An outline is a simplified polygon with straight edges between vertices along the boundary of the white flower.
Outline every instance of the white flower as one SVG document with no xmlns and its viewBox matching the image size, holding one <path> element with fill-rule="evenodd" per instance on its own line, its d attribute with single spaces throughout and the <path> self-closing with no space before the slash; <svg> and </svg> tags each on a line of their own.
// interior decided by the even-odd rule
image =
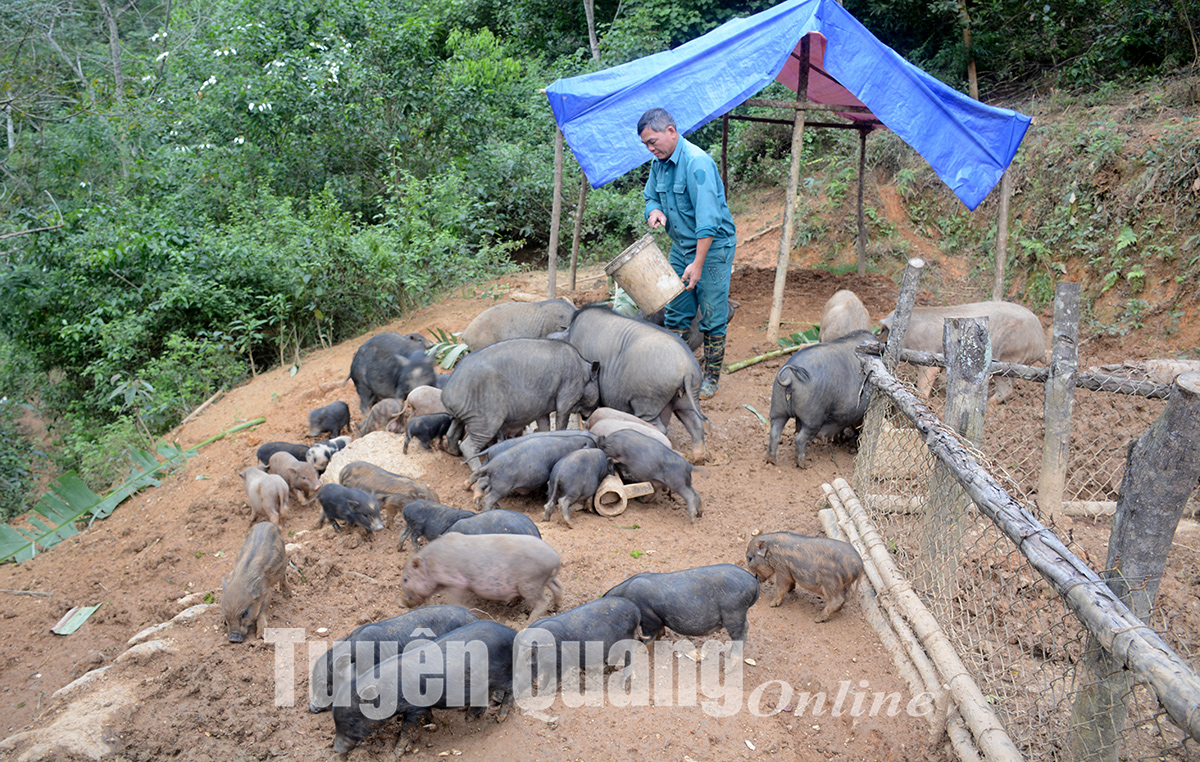
<svg viewBox="0 0 1200 762">
<path fill-rule="evenodd" d="M 155 62 L 160 62 L 169 56 L 169 51 L 164 51 L 155 57 Z"/>
<path fill-rule="evenodd" d="M 142 77 L 141 78 L 141 82 L 147 82 L 153 79 L 153 75 L 146 75 Z"/>
<path fill-rule="evenodd" d="M 244 136 L 240 136 L 240 135 L 235 138 L 233 142 L 238 145 L 244 144 L 245 140 Z"/>
</svg>

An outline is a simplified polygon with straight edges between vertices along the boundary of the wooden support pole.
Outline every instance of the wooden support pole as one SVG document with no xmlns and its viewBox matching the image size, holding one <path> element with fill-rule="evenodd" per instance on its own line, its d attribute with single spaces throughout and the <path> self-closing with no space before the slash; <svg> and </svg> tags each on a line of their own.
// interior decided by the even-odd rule
<svg viewBox="0 0 1200 762">
<path fill-rule="evenodd" d="M 824 104 L 807 101 L 807 91 L 808 59 L 803 58 L 806 47 L 802 50 L 800 65 L 800 78 L 803 85 L 796 101 L 785 101 L 762 99 L 748 99 L 740 105 L 758 107 L 792 109 L 806 111 L 859 113 L 871 113 L 869 108 L 864 106 L 829 104 Z M 802 45 L 807 47 L 808 41 L 802 39 Z"/>
<path fill-rule="evenodd" d="M 778 341 L 779 327 L 782 317 L 782 304 L 792 244 L 803 142 L 803 136 L 806 113 L 804 109 L 796 109 L 794 118 L 787 195 L 785 199 L 784 219 L 777 264 L 772 303 L 767 326 L 767 342 L 773 345 Z M 797 101 L 807 101 L 810 41 L 807 35 L 801 39 L 801 58 L 799 70 Z"/>
<path fill-rule="evenodd" d="M 727 171 L 728 136 L 729 132 L 729 114 L 722 115 L 721 162 L 720 170 L 723 187 L 728 197 L 729 189 Z"/>
<path fill-rule="evenodd" d="M 1048 378 L 1044 386 L 1044 433 L 1043 454 L 1036 502 L 1046 516 L 1059 517 L 1062 513 L 1071 431 L 1071 422 L 1078 365 L 1077 339 L 1081 288 L 1079 283 L 1059 283 L 1056 288 L 1051 362 Z"/>
<path fill-rule="evenodd" d="M 555 158 L 552 215 L 548 253 L 548 264 L 549 280 L 547 292 L 549 298 L 556 298 L 557 258 L 561 218 L 562 202 L 563 158 L 564 137 L 562 131 L 556 125 L 555 146 Z"/>
<path fill-rule="evenodd" d="M 575 219 L 570 264 L 570 290 L 576 290 L 577 261 L 581 241 L 582 225 L 589 185 L 586 175 L 583 175 L 580 188 L 580 195 Z"/>
<path fill-rule="evenodd" d="M 1185 373 L 1176 378 L 1174 393 L 1154 425 L 1130 446 L 1110 536 L 1105 576 L 1109 587 L 1140 619 L 1147 619 L 1151 613 L 1175 532 L 1187 501 L 1200 478 L 1200 373 Z M 1083 660 L 1085 686 L 1073 703 L 1068 759 L 1114 762 L 1120 758 L 1119 738 L 1127 720 L 1132 678 L 1095 637 L 1089 637 Z"/>
<path fill-rule="evenodd" d="M 996 302 L 1004 299 L 1005 291 L 1004 287 L 1009 229 L 1009 205 L 1011 194 L 1011 167 L 1001 177 L 1001 193 L 999 202 L 997 239 L 996 244 L 994 278 L 992 297 Z"/>
<path fill-rule="evenodd" d="M 1200 676 L 1129 609 L 1093 570 L 1066 547 L 1061 540 L 1012 498 L 971 455 L 961 448 L 933 414 L 897 379 L 889 373 L 881 359 L 868 357 L 862 363 L 869 382 L 911 420 L 932 454 L 951 469 L 982 514 L 986 515 L 1021 552 L 1028 561 L 1056 591 L 1106 653 L 1113 655 L 1120 665 L 1132 672 L 1132 679 L 1149 683 L 1174 723 L 1195 740 L 1200 741 Z M 1184 382 L 1193 388 L 1200 384 L 1200 374 Z M 1192 425 L 1200 424 L 1200 415 L 1193 415 Z M 1200 442 L 1200 433 L 1189 441 Z"/>
<path fill-rule="evenodd" d="M 925 262 L 920 258 L 912 258 L 908 262 L 902 281 L 893 323 L 890 329 L 883 357 L 883 361 L 889 372 L 893 371 L 898 361 L 919 286 L 920 279 Z"/>
<path fill-rule="evenodd" d="M 956 572 L 959 566 L 970 501 L 950 470 L 936 462 L 930 477 L 929 498 L 925 506 L 920 539 L 921 551 L 918 573 L 922 588 L 940 621 L 949 621 Z M 943 328 L 944 350 L 948 365 L 944 419 L 948 426 L 973 446 L 978 447 L 982 440 L 988 388 L 987 369 L 992 359 L 987 317 L 946 319 Z"/>
<path fill-rule="evenodd" d="M 865 276 L 866 264 L 866 232 L 864 216 L 865 161 L 865 149 L 868 130 L 861 128 L 859 132 L 860 140 L 858 175 L 857 208 L 857 273 L 859 277 Z"/>
</svg>

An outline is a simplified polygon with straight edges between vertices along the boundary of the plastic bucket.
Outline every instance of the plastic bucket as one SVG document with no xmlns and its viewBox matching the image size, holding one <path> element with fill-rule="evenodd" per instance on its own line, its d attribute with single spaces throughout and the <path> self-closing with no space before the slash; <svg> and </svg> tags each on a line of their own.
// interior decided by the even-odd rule
<svg viewBox="0 0 1200 762">
<path fill-rule="evenodd" d="M 684 284 L 663 255 L 651 234 L 648 233 L 604 267 L 606 275 L 613 278 L 645 314 L 649 315 L 661 309 L 684 290 Z"/>
</svg>

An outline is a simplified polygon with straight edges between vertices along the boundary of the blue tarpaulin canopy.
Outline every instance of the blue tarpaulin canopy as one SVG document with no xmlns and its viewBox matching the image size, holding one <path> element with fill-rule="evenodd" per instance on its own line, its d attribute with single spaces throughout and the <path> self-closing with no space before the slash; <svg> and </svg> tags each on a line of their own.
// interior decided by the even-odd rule
<svg viewBox="0 0 1200 762">
<path fill-rule="evenodd" d="M 801 38 L 811 33 L 808 101 L 819 103 L 868 107 L 871 113 L 841 113 L 849 119 L 876 119 L 919 152 L 969 209 L 975 209 L 997 183 L 1011 161 L 1031 121 L 1027 115 L 981 103 L 930 76 L 883 44 L 834 0 L 788 0 L 770 9 L 744 19 L 735 19 L 679 47 L 595 73 L 556 81 L 545 90 L 555 119 L 593 187 L 602 186 L 652 158 L 635 133 L 637 120 L 648 108 L 663 107 L 671 112 L 681 133 L 687 133 L 727 113 L 775 80 L 797 90 Z"/>
</svg>

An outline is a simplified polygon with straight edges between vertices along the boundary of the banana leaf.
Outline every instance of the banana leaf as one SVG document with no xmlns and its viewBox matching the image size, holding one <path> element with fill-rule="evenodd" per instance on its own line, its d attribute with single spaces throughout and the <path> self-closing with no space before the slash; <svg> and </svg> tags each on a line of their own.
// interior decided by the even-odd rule
<svg viewBox="0 0 1200 762">
<path fill-rule="evenodd" d="M 229 434 L 262 423 L 266 419 L 260 418 L 240 425 L 185 450 L 177 445 L 160 443 L 154 453 L 134 448 L 129 454 L 133 464 L 129 477 L 106 496 L 99 495 L 90 489 L 75 472 L 68 472 L 55 481 L 29 513 L 10 524 L 0 524 L 0 562 L 27 560 L 78 533 L 76 523 L 106 518 L 121 503 L 144 488 L 161 484 L 157 477 L 178 467 L 197 454 L 200 448 Z"/>
</svg>

